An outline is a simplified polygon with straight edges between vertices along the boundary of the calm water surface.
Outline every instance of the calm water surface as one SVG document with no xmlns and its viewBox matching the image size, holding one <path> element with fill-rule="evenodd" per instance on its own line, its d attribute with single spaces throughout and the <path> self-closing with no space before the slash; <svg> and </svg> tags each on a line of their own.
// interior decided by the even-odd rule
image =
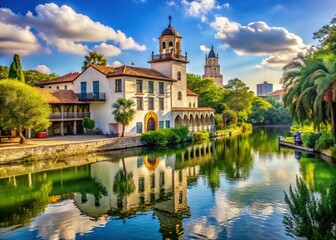
<svg viewBox="0 0 336 240">
<path fill-rule="evenodd" d="M 242 136 L 227 138 L 192 146 L 187 146 L 171 150 L 127 150 L 80 157 L 83 162 L 93 160 L 98 162 L 76 166 L 67 160 L 48 164 L 52 167 L 63 166 L 56 170 L 45 170 L 48 163 L 39 163 L 16 166 L 0 166 L 0 239 L 179 239 L 289 239 L 282 224 L 283 216 L 287 211 L 284 201 L 284 193 L 295 180 L 296 175 L 302 176 L 311 189 L 322 192 L 336 174 L 336 166 L 309 155 L 297 153 L 287 149 L 278 150 L 277 135 L 288 135 L 288 129 L 261 128 Z M 15 176 L 13 172 L 22 172 Z"/>
</svg>

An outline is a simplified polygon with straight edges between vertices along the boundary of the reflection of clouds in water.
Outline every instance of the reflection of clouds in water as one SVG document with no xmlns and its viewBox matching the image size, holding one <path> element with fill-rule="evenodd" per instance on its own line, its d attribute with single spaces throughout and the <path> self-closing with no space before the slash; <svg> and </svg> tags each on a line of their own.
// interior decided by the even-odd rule
<svg viewBox="0 0 336 240">
<path fill-rule="evenodd" d="M 74 204 L 74 200 L 67 200 L 60 203 L 52 204 L 48 205 L 43 215 L 36 218 L 31 222 L 30 227 L 32 229 L 39 229 L 39 237 L 47 239 L 75 239 L 76 234 L 82 234 L 90 232 L 94 228 L 103 226 L 107 223 L 108 219 L 105 215 L 97 219 L 92 219 L 87 216 L 83 215 L 80 211 Z"/>
<path fill-rule="evenodd" d="M 192 223 L 192 234 L 190 235 L 196 235 L 197 238 L 206 239 L 217 239 L 219 231 L 219 227 L 215 225 L 211 225 L 208 220 L 207 217 L 201 217 Z"/>
</svg>

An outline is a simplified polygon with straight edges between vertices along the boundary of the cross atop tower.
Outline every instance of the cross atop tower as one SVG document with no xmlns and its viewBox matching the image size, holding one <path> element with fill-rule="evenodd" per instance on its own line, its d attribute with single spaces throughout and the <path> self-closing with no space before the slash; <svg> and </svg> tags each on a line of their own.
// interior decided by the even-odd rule
<svg viewBox="0 0 336 240">
<path fill-rule="evenodd" d="M 168 18 L 169 20 L 169 26 L 171 26 L 171 22 L 172 18 L 170 14 Z"/>
</svg>

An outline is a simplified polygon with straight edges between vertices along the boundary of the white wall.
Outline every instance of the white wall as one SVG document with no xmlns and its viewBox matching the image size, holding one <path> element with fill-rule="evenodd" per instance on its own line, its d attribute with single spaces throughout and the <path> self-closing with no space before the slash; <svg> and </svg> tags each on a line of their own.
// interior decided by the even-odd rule
<svg viewBox="0 0 336 240">
<path fill-rule="evenodd" d="M 73 83 L 69 82 L 67 83 L 56 83 L 44 85 L 44 88 L 49 89 L 53 89 L 57 90 L 57 86 L 59 90 L 73 90 Z M 65 89 L 65 86 L 67 86 L 67 89 Z"/>
</svg>

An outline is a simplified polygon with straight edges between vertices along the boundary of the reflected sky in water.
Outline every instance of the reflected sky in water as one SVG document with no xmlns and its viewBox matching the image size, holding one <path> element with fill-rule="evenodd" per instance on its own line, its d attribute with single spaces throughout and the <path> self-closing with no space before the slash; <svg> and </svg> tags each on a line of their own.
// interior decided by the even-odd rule
<svg viewBox="0 0 336 240">
<path fill-rule="evenodd" d="M 135 154 L 132 150 L 91 155 L 97 163 L 65 167 L 55 170 L 48 170 L 15 176 L 7 174 L 12 167 L 0 166 L 0 194 L 7 197 L 0 199 L 0 239 L 7 239 L 184 239 L 289 239 L 282 224 L 283 214 L 287 212 L 284 202 L 284 193 L 295 180 L 296 175 L 302 176 L 313 191 L 324 191 L 331 180 L 336 174 L 335 165 L 303 153 L 300 160 L 296 160 L 294 151 L 286 149 L 278 150 L 277 135 L 287 135 L 288 129 L 268 129 L 260 128 L 249 134 L 171 149 L 143 149 Z M 24 172 L 26 166 L 19 166 L 20 169 Z"/>
</svg>

